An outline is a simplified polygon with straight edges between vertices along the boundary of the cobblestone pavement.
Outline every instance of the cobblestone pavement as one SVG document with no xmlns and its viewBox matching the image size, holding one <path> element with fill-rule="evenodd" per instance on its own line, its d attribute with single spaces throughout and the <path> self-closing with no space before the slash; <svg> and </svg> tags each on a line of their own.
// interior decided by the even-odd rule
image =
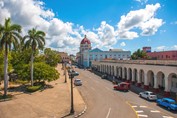
<svg viewBox="0 0 177 118">
<path fill-rule="evenodd" d="M 70 111 L 70 79 L 67 79 L 67 83 L 64 83 L 65 78 L 63 74 L 63 70 L 61 70 L 61 64 L 59 64 L 56 69 L 59 71 L 60 75 L 60 79 L 57 80 L 49 83 L 48 84 L 53 86 L 53 88 L 46 89 L 42 91 L 40 91 L 30 94 L 17 91 L 15 92 L 9 92 L 7 93 L 15 95 L 14 99 L 7 101 L 0 102 L 0 118 L 62 118 L 60 117 L 67 118 L 71 118 L 76 116 L 81 113 L 84 109 L 85 108 L 85 104 L 83 100 L 76 87 L 75 86 L 73 90 L 74 96 L 74 106 L 75 114 L 73 115 L 68 115 Z M 1 90 L 0 92 L 3 93 Z"/>
</svg>

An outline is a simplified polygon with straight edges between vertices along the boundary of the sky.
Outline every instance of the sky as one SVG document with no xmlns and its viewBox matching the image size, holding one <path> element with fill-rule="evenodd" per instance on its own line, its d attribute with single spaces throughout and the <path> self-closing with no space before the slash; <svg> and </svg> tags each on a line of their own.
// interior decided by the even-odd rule
<svg viewBox="0 0 177 118">
<path fill-rule="evenodd" d="M 63 51 L 75 55 L 79 50 L 80 43 L 86 34 L 88 38 L 91 42 L 92 48 L 98 48 L 106 51 L 110 49 L 117 48 L 131 51 L 132 53 L 138 49 L 142 49 L 142 47 L 147 46 L 151 46 L 153 51 L 158 51 L 177 50 L 177 17 L 176 13 L 177 9 L 177 0 L 0 0 L 0 23 L 3 24 L 6 18 L 11 17 L 12 23 L 19 24 L 23 27 L 22 36 L 26 35 L 27 31 L 35 27 L 39 30 L 43 30 L 46 34 L 46 43 L 45 47 L 48 47 L 58 51 Z"/>
</svg>

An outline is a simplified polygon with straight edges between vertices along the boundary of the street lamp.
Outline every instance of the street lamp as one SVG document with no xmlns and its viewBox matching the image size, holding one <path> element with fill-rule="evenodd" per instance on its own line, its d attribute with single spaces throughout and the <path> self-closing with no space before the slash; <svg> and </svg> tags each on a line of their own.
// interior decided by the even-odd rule
<svg viewBox="0 0 177 118">
<path fill-rule="evenodd" d="M 73 80 L 74 76 L 78 76 L 78 75 L 74 70 L 70 69 L 68 72 L 69 76 L 71 80 L 71 107 L 70 114 L 74 114 L 74 109 L 73 96 Z"/>
<path fill-rule="evenodd" d="M 66 70 L 66 61 L 64 65 L 65 66 L 64 70 L 65 76 L 65 83 L 67 83 L 67 79 Z"/>
</svg>

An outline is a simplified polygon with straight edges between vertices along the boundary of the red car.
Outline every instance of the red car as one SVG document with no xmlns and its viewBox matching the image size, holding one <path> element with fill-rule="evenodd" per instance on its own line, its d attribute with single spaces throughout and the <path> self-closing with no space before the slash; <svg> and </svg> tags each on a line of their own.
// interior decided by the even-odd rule
<svg viewBox="0 0 177 118">
<path fill-rule="evenodd" d="M 122 82 L 120 84 L 119 82 L 116 86 L 115 84 L 113 88 L 115 89 L 113 90 L 117 90 L 128 91 L 130 88 L 130 83 Z"/>
</svg>

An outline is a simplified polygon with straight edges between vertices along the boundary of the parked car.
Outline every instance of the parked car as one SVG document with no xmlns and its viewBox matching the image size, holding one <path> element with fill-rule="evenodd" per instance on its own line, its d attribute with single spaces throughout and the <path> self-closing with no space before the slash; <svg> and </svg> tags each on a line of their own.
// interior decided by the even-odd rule
<svg viewBox="0 0 177 118">
<path fill-rule="evenodd" d="M 74 81 L 74 85 L 79 86 L 83 85 L 82 84 L 82 81 L 79 79 L 75 79 Z"/>
<path fill-rule="evenodd" d="M 160 105 L 165 107 L 169 110 L 177 110 L 177 102 L 176 104 L 175 100 L 168 98 L 164 98 L 160 99 L 157 99 L 156 103 L 157 101 L 157 105 Z"/>
<path fill-rule="evenodd" d="M 120 82 L 122 83 L 118 83 L 118 84 L 113 86 L 114 90 L 118 90 L 127 91 L 130 89 L 130 83 L 124 82 Z"/>
<path fill-rule="evenodd" d="M 157 99 L 157 95 L 154 93 L 150 91 L 143 91 L 145 92 L 141 92 L 140 91 L 139 96 L 148 100 L 156 100 Z"/>
<path fill-rule="evenodd" d="M 104 73 L 101 77 L 102 79 L 106 79 L 107 77 L 106 73 L 105 75 Z"/>
</svg>

